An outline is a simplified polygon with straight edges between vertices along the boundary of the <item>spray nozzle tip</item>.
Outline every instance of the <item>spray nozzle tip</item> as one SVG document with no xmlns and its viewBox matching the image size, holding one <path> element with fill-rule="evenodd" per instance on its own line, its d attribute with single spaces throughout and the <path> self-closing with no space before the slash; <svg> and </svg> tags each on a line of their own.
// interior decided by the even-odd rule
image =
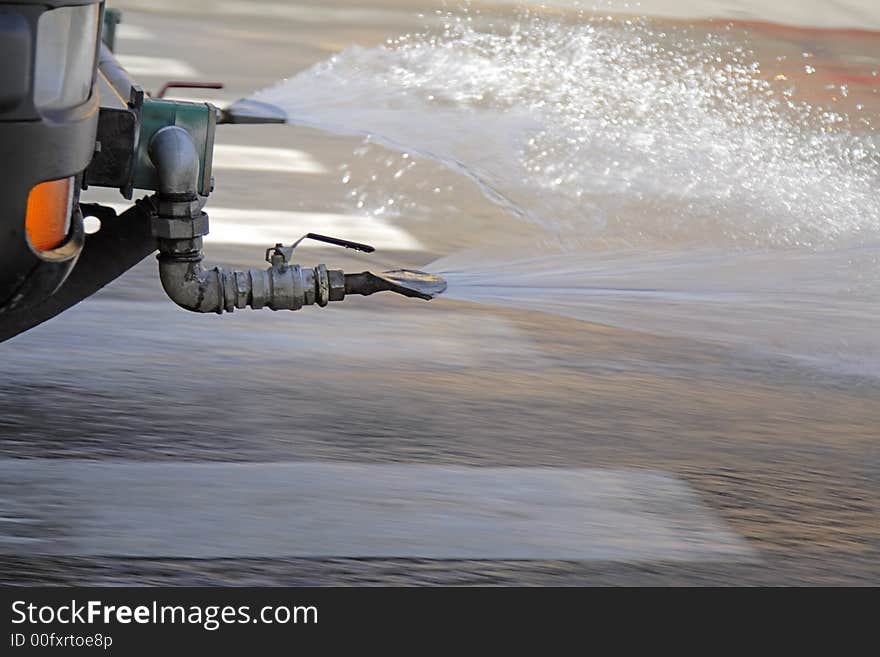
<svg viewBox="0 0 880 657">
<path fill-rule="evenodd" d="M 405 296 L 430 300 L 443 293 L 447 286 L 446 280 L 437 275 L 415 270 L 400 269 L 381 273 L 365 272 L 358 274 L 345 274 L 346 294 L 355 294 L 368 295 L 382 291 L 391 291 Z"/>
</svg>

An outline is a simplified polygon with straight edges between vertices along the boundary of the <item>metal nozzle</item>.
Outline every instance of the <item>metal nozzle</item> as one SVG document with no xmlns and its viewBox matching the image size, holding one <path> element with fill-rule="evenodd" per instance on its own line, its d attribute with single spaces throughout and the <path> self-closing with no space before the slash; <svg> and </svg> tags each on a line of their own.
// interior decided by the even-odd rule
<svg viewBox="0 0 880 657">
<path fill-rule="evenodd" d="M 446 281 L 441 277 L 420 271 L 400 269 L 381 273 L 367 272 L 344 275 L 344 294 L 357 294 L 366 296 L 383 291 L 391 291 L 409 297 L 429 300 L 443 293 L 447 286 Z M 371 254 L 376 249 L 369 245 L 312 233 L 308 233 L 288 247 L 278 244 L 273 248 L 267 250 L 266 261 L 275 266 L 284 266 L 289 263 L 294 250 L 303 240 L 310 239 Z"/>
<path fill-rule="evenodd" d="M 431 300 L 446 291 L 447 283 L 442 277 L 421 271 L 400 269 L 381 273 L 365 272 L 357 274 L 345 274 L 345 290 L 346 294 L 370 295 L 377 292 L 390 291 L 409 297 Z"/>
<path fill-rule="evenodd" d="M 287 113 L 282 109 L 269 103 L 244 98 L 221 110 L 221 117 L 218 122 L 222 124 L 282 124 L 287 122 Z"/>
</svg>

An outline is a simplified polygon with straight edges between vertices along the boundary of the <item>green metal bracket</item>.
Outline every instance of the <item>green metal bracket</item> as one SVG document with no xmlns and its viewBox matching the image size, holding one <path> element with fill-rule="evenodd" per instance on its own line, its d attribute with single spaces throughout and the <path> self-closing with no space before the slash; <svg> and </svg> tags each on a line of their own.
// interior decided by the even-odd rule
<svg viewBox="0 0 880 657">
<path fill-rule="evenodd" d="M 112 53 L 115 49 L 116 26 L 121 22 L 122 12 L 117 9 L 105 8 L 103 17 L 102 39 Z"/>
<path fill-rule="evenodd" d="M 200 180 L 199 195 L 208 196 L 212 190 L 212 165 L 214 141 L 218 110 L 210 103 L 193 103 L 151 98 L 145 98 L 140 113 L 140 132 L 137 149 L 133 182 L 133 187 L 138 189 L 153 190 L 157 189 L 158 182 L 157 173 L 149 157 L 148 150 L 151 139 L 158 130 L 167 126 L 176 125 L 186 130 L 192 137 L 200 154 Z"/>
</svg>

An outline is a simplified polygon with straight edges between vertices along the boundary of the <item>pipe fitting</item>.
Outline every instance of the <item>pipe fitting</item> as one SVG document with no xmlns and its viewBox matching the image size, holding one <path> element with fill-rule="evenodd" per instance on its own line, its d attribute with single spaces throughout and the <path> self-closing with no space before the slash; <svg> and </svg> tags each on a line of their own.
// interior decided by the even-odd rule
<svg viewBox="0 0 880 657">
<path fill-rule="evenodd" d="M 152 230 L 159 247 L 159 269 L 162 286 L 170 298 L 182 308 L 195 312 L 231 312 L 248 307 L 255 309 L 297 310 L 306 305 L 326 306 L 330 301 L 342 301 L 347 294 L 370 294 L 385 290 L 428 300 L 445 289 L 445 281 L 427 274 L 402 270 L 381 274 L 365 273 L 347 276 L 340 270 L 330 270 L 324 265 L 308 268 L 288 263 L 296 244 L 288 248 L 278 244 L 266 253 L 270 268 L 238 271 L 216 267 L 208 269 L 202 265 L 202 237 L 208 233 L 208 217 L 201 209 L 197 194 L 200 164 L 196 145 L 187 131 L 177 126 L 168 126 L 159 130 L 150 141 L 148 153 L 158 175 L 157 212 L 153 219 Z M 372 247 L 309 233 L 306 237 L 369 252 Z"/>
<path fill-rule="evenodd" d="M 160 129 L 153 135 L 148 148 L 149 157 L 157 170 L 159 201 L 197 201 L 197 195 L 200 164 L 199 155 L 192 137 L 184 128 L 172 125 Z"/>
<path fill-rule="evenodd" d="M 220 267 L 208 269 L 202 266 L 200 252 L 171 254 L 166 252 L 161 255 L 159 261 L 160 279 L 164 289 L 170 298 L 183 308 L 195 312 L 215 312 L 219 314 L 249 307 L 256 309 L 268 308 L 272 310 L 297 310 L 306 305 L 326 306 L 330 300 L 342 300 L 345 296 L 335 289 L 335 299 L 331 299 L 330 279 L 344 280 L 344 274 L 338 270 L 328 270 L 324 264 L 312 269 L 296 265 L 272 266 L 265 270 L 255 269 L 244 271 L 226 270 Z"/>
</svg>

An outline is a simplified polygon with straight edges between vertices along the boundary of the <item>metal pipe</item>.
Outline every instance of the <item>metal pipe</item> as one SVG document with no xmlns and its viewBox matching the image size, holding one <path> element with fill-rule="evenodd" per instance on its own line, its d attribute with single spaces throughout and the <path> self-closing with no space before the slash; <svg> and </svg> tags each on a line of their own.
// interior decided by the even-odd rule
<svg viewBox="0 0 880 657">
<path fill-rule="evenodd" d="M 338 270 L 328 270 L 323 264 L 313 269 L 295 265 L 243 271 L 227 270 L 220 267 L 205 269 L 200 260 L 187 260 L 186 258 L 202 258 L 199 252 L 175 255 L 164 252 L 159 255 L 160 280 L 168 296 L 180 306 L 194 312 L 231 312 L 249 307 L 255 309 L 268 308 L 272 310 L 297 310 L 306 305 L 326 306 L 329 301 L 338 301 L 344 299 L 344 284 L 335 287 L 340 292 L 331 296 L 329 280 L 331 276 L 344 281 L 344 273 Z"/>
<path fill-rule="evenodd" d="M 160 280 L 168 296 L 180 306 L 194 312 L 228 312 L 245 307 L 296 310 L 305 305 L 317 304 L 324 307 L 330 301 L 343 300 L 345 293 L 344 273 L 338 270 L 330 271 L 322 264 L 313 269 L 288 264 L 285 259 L 272 258 L 272 266 L 266 270 L 233 271 L 217 267 L 207 269 L 202 264 L 202 237 L 208 233 L 208 217 L 200 208 L 197 193 L 199 174 L 199 155 L 190 134 L 178 126 L 168 126 L 158 131 L 149 143 L 148 153 L 158 173 L 158 215 L 155 219 L 153 229 L 158 241 Z"/>
<path fill-rule="evenodd" d="M 306 305 L 326 306 L 330 301 L 342 301 L 347 294 L 371 294 L 381 291 L 392 291 L 406 296 L 429 299 L 445 291 L 446 284 L 442 278 L 421 272 L 402 270 L 377 274 L 371 272 L 349 275 L 340 270 L 329 270 L 323 264 L 311 269 L 288 263 L 296 244 L 290 247 L 279 245 L 267 251 L 266 257 L 271 266 L 266 270 L 254 269 L 243 271 L 227 270 L 220 267 L 208 269 L 203 266 L 202 239 L 208 232 L 208 215 L 202 211 L 197 193 L 199 176 L 199 155 L 190 133 L 177 126 L 168 126 L 158 131 L 149 143 L 148 154 L 158 173 L 157 215 L 153 220 L 153 233 L 158 242 L 160 279 L 168 296 L 180 306 L 194 312 L 230 312 L 248 307 L 255 309 L 267 307 L 273 310 L 297 310 Z M 368 250 L 369 246 L 309 234 L 311 238 Z"/>
<path fill-rule="evenodd" d="M 184 129 L 173 125 L 162 128 L 155 133 L 150 142 L 148 150 L 150 158 L 156 168 L 158 177 L 158 192 L 160 196 L 173 201 L 197 199 L 197 195 L 200 165 L 199 155 L 191 135 Z"/>
</svg>

